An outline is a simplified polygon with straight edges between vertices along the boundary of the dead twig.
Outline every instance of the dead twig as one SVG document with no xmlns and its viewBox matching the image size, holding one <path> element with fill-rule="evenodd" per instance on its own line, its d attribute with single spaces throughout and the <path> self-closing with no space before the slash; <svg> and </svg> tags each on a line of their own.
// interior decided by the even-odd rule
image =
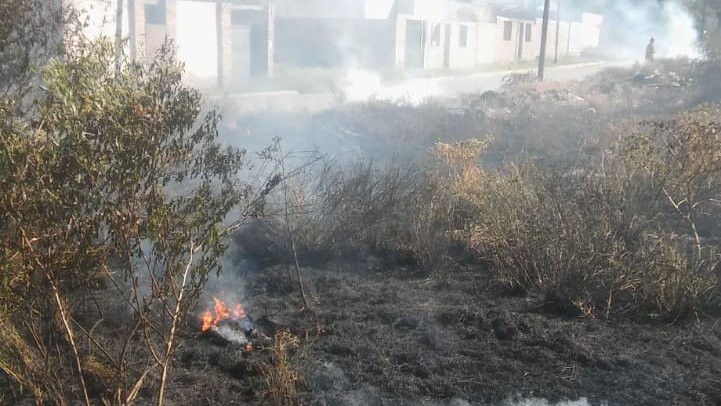
<svg viewBox="0 0 721 406">
<path fill-rule="evenodd" d="M 175 311 L 172 316 L 172 324 L 169 335 L 167 339 L 165 355 L 162 364 L 162 370 L 158 397 L 157 406 L 163 406 L 165 390 L 170 361 L 175 344 L 175 340 L 177 335 L 177 329 L 181 319 L 181 307 L 183 303 L 186 283 L 192 268 L 194 247 L 193 241 L 191 239 L 190 246 L 190 252 L 188 262 L 183 273 L 182 281 L 178 291 L 176 302 Z"/>
<path fill-rule="evenodd" d="M 294 261 L 294 265 L 296 273 L 296 279 L 303 304 L 305 309 L 309 309 L 309 303 L 305 292 L 302 274 L 299 263 L 294 235 L 290 222 L 287 179 L 284 162 L 285 158 L 282 154 L 282 150 L 279 142 L 276 142 L 280 157 L 278 162 L 281 170 L 281 174 L 283 191 L 284 215 L 286 228 Z"/>
</svg>

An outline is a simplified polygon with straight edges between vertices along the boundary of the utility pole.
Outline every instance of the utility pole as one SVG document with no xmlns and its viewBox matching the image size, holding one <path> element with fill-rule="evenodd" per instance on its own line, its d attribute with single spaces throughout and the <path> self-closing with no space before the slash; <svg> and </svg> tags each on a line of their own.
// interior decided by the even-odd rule
<svg viewBox="0 0 721 406">
<path fill-rule="evenodd" d="M 546 53 L 547 38 L 548 34 L 549 16 L 550 0 L 545 0 L 544 3 L 543 19 L 541 41 L 541 45 L 539 57 L 538 74 L 538 79 L 542 81 L 544 78 L 545 61 Z"/>
<path fill-rule="evenodd" d="M 554 63 L 557 64 L 558 62 L 559 45 L 560 31 L 561 4 L 561 0 L 557 0 L 556 5 L 556 25 L 555 46 Z"/>
<path fill-rule="evenodd" d="M 707 15 L 706 17 L 707 10 L 707 0 L 703 0 L 702 5 L 702 15 L 701 32 L 702 40 L 706 40 L 707 28 L 706 29 L 707 23 Z"/>
<path fill-rule="evenodd" d="M 115 33 L 115 45 L 114 49 L 115 57 L 115 74 L 116 80 L 119 79 L 120 74 L 122 65 L 123 47 L 123 14 L 124 16 L 123 4 L 125 0 L 116 0 L 116 17 L 115 24 L 116 22 Z"/>
</svg>

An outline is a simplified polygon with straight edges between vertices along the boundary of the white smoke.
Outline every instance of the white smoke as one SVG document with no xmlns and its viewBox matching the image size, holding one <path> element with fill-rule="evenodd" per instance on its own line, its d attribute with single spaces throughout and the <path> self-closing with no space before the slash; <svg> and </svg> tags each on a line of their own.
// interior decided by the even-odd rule
<svg viewBox="0 0 721 406">
<path fill-rule="evenodd" d="M 695 26 L 694 19 L 687 8 L 676 1 L 660 2 L 656 0 L 645 0 L 639 1 L 622 0 L 614 2 L 607 8 L 603 26 L 604 48 L 609 55 L 621 59 L 639 60 L 644 58 L 645 48 L 650 38 L 656 38 L 656 58 L 688 57 L 694 59 L 702 57 L 699 44 L 699 34 Z"/>
<path fill-rule="evenodd" d="M 340 85 L 340 90 L 345 101 L 352 102 L 362 102 L 378 95 L 383 88 L 382 79 L 379 74 L 366 70 L 350 69 L 346 74 Z"/>
<path fill-rule="evenodd" d="M 352 69 L 347 72 L 341 83 L 339 91 L 344 102 L 365 102 L 372 99 L 385 101 L 409 103 L 415 105 L 421 104 L 431 98 L 448 96 L 449 92 L 443 85 L 451 79 L 447 77 L 435 78 L 418 78 L 395 81 L 391 84 L 384 83 L 380 74 L 369 70 Z"/>
<path fill-rule="evenodd" d="M 702 56 L 699 45 L 699 34 L 696 29 L 694 19 L 683 6 L 675 2 L 664 3 L 663 11 L 667 26 L 667 34 L 658 47 L 658 54 L 665 57 L 680 57 L 699 58 Z"/>
<path fill-rule="evenodd" d="M 543 399 L 529 398 L 527 399 L 508 401 L 502 404 L 502 406 L 591 406 L 591 405 L 586 398 L 582 398 L 576 401 L 569 401 L 557 403 L 551 403 Z M 602 401 L 601 405 L 605 405 L 606 403 Z"/>
<path fill-rule="evenodd" d="M 524 398 L 517 396 L 515 396 L 500 403 L 496 406 L 606 406 L 609 404 L 604 401 L 593 403 L 589 402 L 586 398 L 580 398 L 579 400 L 571 401 L 571 400 L 554 403 L 544 399 L 534 398 Z M 444 403 L 422 403 L 423 405 L 444 406 L 473 406 L 477 405 L 460 398 L 453 398 L 450 402 Z"/>
</svg>

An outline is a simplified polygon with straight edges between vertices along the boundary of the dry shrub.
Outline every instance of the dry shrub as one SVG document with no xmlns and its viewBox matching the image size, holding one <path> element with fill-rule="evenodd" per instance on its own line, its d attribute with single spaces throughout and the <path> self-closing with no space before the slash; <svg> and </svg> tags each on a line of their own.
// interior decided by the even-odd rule
<svg viewBox="0 0 721 406">
<path fill-rule="evenodd" d="M 695 254 L 695 249 L 689 246 L 688 241 L 681 241 L 668 235 L 657 240 L 644 255 L 644 262 L 634 276 L 639 279 L 639 289 L 637 293 L 650 312 L 650 316 L 675 319 L 697 312 L 709 304 L 717 305 L 719 297 L 717 290 L 719 283 L 720 259 L 715 249 L 710 248 L 704 249 L 700 255 Z"/>
<path fill-rule="evenodd" d="M 391 167 L 377 168 L 374 164 L 360 162 L 349 167 L 343 167 L 328 163 L 323 164 L 315 178 L 305 179 L 305 183 L 293 188 L 290 221 L 299 254 L 304 261 L 328 260 L 330 256 L 344 256 L 374 253 L 398 259 L 411 259 L 428 269 L 434 268 L 444 257 L 448 244 L 446 240 L 449 217 L 447 193 L 441 186 L 435 184 L 435 174 L 419 175 L 423 170 L 416 167 Z"/>
<path fill-rule="evenodd" d="M 0 323 L 2 336 L 5 341 L 5 345 L 0 350 L 0 368 L 7 377 L 11 383 L 21 382 L 21 386 L 20 391 L 24 390 L 28 392 L 36 399 L 42 399 L 47 392 L 59 390 L 55 387 L 48 389 L 36 384 L 37 374 L 31 375 L 26 372 L 31 371 L 40 371 L 43 364 L 43 360 L 39 358 L 34 350 L 20 335 L 13 325 L 3 318 L 2 323 Z"/>
<path fill-rule="evenodd" d="M 684 233 L 693 236 L 698 251 L 701 251 L 703 238 L 721 238 L 721 230 L 718 226 L 721 215 L 721 120 L 721 108 L 712 106 L 704 106 L 690 113 L 683 113 L 668 121 L 653 121 L 644 123 L 632 134 L 620 142 L 619 153 L 627 172 L 636 179 L 645 179 L 654 184 L 660 199 L 670 213 L 685 224 L 687 228 Z M 713 225 L 703 230 L 699 227 L 701 223 Z"/>
<path fill-rule="evenodd" d="M 431 153 L 443 163 L 452 187 L 456 190 L 460 190 L 479 181 L 482 173 L 479 166 L 480 156 L 488 147 L 492 141 L 490 138 L 485 140 L 473 139 L 452 143 L 437 143 Z"/>
<path fill-rule="evenodd" d="M 489 176 L 486 181 L 478 185 L 481 189 L 467 205 L 474 205 L 480 214 L 477 222 L 467 235 L 468 243 L 493 264 L 499 278 L 510 287 L 543 296 L 545 300 L 563 308 L 571 308 L 577 303 L 589 303 L 598 309 L 601 303 L 606 303 L 613 292 L 622 288 L 623 282 L 613 277 L 614 273 L 627 271 L 630 265 L 621 260 L 630 251 L 620 234 L 631 234 L 632 230 L 618 230 L 616 221 L 609 216 L 613 203 L 596 184 L 584 182 L 584 176 L 566 176 L 545 172 L 530 168 L 510 168 L 510 174 L 497 174 Z"/>
<path fill-rule="evenodd" d="M 298 400 L 297 391 L 297 387 L 302 381 L 302 377 L 299 371 L 293 366 L 293 362 L 290 354 L 300 346 L 300 340 L 287 331 L 280 331 L 274 337 L 273 344 L 271 348 L 271 361 L 259 365 L 262 374 L 265 380 L 267 398 L 272 405 L 277 406 L 291 406 L 296 405 Z"/>
<path fill-rule="evenodd" d="M 387 168 L 379 171 L 373 164 L 360 163 L 347 170 L 330 168 L 325 171 L 325 175 L 318 186 L 320 215 L 324 219 L 322 231 L 326 245 L 335 248 L 366 246 L 371 249 L 380 250 L 387 249 L 397 244 L 398 228 L 398 219 L 404 215 L 400 212 L 408 201 L 417 182 L 412 171 L 398 168 Z"/>
<path fill-rule="evenodd" d="M 452 199 L 444 183 L 437 177 L 429 175 L 412 196 L 406 215 L 401 221 L 409 222 L 409 226 L 400 228 L 406 231 L 403 235 L 405 249 L 412 253 L 415 260 L 427 271 L 433 271 L 443 265 L 448 255 L 449 248 L 454 238 L 452 231 L 453 213 L 454 209 Z"/>
<path fill-rule="evenodd" d="M 589 317 L 627 315 L 675 319 L 702 309 L 707 303 L 718 300 L 718 255 L 713 247 L 719 236 L 721 173 L 718 110 L 707 108 L 666 122 L 644 123 L 620 139 L 603 161 L 590 160 L 583 166 L 552 168 L 526 162 L 491 172 L 480 167 L 481 157 L 491 146 L 491 139 L 436 144 L 431 151 L 436 166 L 403 170 L 394 167 L 377 169 L 371 164 L 360 164 L 347 170 L 327 165 L 318 183 L 311 189 L 312 215 L 295 219 L 300 235 L 298 240 L 320 252 L 408 252 L 420 264 L 432 269 L 444 262 L 452 243 L 461 242 L 492 264 L 500 281 L 511 288 L 542 297 L 547 303 L 565 310 L 580 311 Z"/>
<path fill-rule="evenodd" d="M 539 172 L 534 169 L 514 169 L 510 175 L 498 175 L 481 184 L 485 193 L 475 203 L 480 214 L 468 242 L 493 264 L 500 280 L 509 286 L 528 293 L 541 295 L 547 303 L 565 310 L 574 310 L 580 302 L 601 312 L 604 317 L 620 314 L 643 314 L 666 319 L 674 319 L 699 309 L 708 298 L 716 284 L 713 271 L 719 261 L 712 251 L 704 251 L 702 258 L 697 257 L 689 241 L 658 231 L 638 213 L 630 213 L 625 210 L 642 205 L 643 201 L 627 202 L 640 197 L 626 195 L 624 190 L 617 190 L 609 178 L 588 179 L 601 174 L 558 175 Z"/>
<path fill-rule="evenodd" d="M 587 160 L 582 164 L 550 166 L 535 160 L 488 171 L 480 165 L 481 156 L 494 148 L 489 140 L 470 140 L 452 143 L 438 143 L 430 151 L 436 165 L 404 169 L 362 163 L 348 169 L 326 164 L 316 181 L 303 189 L 302 203 L 313 209 L 293 219 L 300 244 L 311 250 L 341 254 L 349 252 L 407 252 L 420 264 L 432 269 L 442 264 L 454 242 L 476 251 L 482 259 L 493 265 L 499 280 L 511 288 L 542 297 L 547 303 L 573 311 L 581 310 L 588 317 L 630 315 L 674 320 L 702 309 L 710 302 L 719 302 L 719 257 L 714 247 L 721 238 L 721 150 L 718 108 L 707 108 L 662 122 L 647 122 L 637 127 L 616 130 L 623 135 L 601 159 Z"/>
<path fill-rule="evenodd" d="M 530 165 L 512 166 L 503 172 L 483 172 L 476 170 L 464 170 L 468 165 L 467 157 L 478 153 L 473 145 L 455 144 L 459 148 L 467 148 L 468 153 L 441 154 L 445 164 L 457 170 L 449 172 L 448 182 L 455 194 L 455 224 L 463 226 L 463 239 L 493 265 L 500 280 L 510 287 L 541 296 L 548 302 L 563 308 L 602 311 L 606 315 L 632 313 L 667 319 L 674 319 L 701 309 L 707 303 L 718 299 L 719 257 L 711 244 L 698 234 L 695 222 L 701 215 L 718 216 L 719 171 L 718 130 L 714 121 L 717 114 L 702 111 L 678 117 L 672 124 L 657 124 L 652 127 L 656 140 L 634 136 L 622 140 L 614 158 L 601 167 L 587 167 L 559 172 Z M 467 173 L 467 181 L 459 181 L 459 173 Z"/>
</svg>

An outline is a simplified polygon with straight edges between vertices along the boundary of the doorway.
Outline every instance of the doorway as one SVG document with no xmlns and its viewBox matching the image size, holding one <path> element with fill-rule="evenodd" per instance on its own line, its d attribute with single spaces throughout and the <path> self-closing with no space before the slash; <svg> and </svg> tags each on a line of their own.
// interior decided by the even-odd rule
<svg viewBox="0 0 721 406">
<path fill-rule="evenodd" d="M 406 23 L 405 54 L 405 67 L 420 69 L 424 68 L 425 44 L 425 22 L 409 20 Z"/>
</svg>

